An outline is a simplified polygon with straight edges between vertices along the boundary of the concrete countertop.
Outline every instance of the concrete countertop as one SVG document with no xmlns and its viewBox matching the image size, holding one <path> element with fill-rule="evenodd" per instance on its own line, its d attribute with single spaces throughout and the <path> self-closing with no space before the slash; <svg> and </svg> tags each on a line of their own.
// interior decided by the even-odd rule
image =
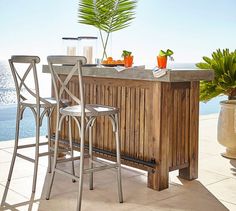
<svg viewBox="0 0 236 211">
<path fill-rule="evenodd" d="M 214 71 L 212 70 L 190 69 L 176 69 L 166 70 L 166 74 L 158 78 L 154 77 L 153 74 L 152 70 L 148 69 L 144 69 L 144 66 L 139 66 L 141 67 L 138 67 L 126 69 L 120 72 L 118 72 L 115 68 L 111 67 L 84 67 L 82 68 L 83 76 L 97 77 L 106 78 L 112 78 L 132 80 L 158 81 L 163 82 L 176 82 L 197 81 L 204 80 L 209 81 L 214 79 Z M 56 67 L 59 74 L 68 74 L 71 68 L 70 66 L 60 66 Z M 50 73 L 48 65 L 43 65 L 43 72 L 46 73 Z"/>
</svg>

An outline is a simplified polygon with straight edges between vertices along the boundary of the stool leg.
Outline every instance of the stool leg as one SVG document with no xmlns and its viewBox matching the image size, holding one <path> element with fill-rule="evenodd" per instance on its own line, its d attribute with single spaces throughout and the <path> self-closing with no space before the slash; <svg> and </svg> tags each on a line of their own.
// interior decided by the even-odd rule
<svg viewBox="0 0 236 211">
<path fill-rule="evenodd" d="M 59 132 L 60 125 L 59 124 L 59 114 L 57 115 L 56 128 L 55 142 L 54 149 L 54 159 L 53 163 L 51 176 L 46 196 L 46 200 L 49 200 L 52 188 L 52 187 L 54 180 L 55 174 L 55 170 L 57 163 L 58 152 Z"/>
<path fill-rule="evenodd" d="M 92 126 L 89 126 L 89 168 L 93 168 L 93 147 L 92 143 L 93 145 L 92 140 Z M 93 190 L 93 172 L 90 172 L 89 177 L 89 184 L 90 190 Z"/>
<path fill-rule="evenodd" d="M 77 202 L 77 209 L 75 210 L 80 211 L 81 209 L 82 196 L 83 186 L 83 182 L 84 166 L 84 136 L 85 128 L 84 123 L 84 119 L 82 116 L 81 120 L 81 124 L 80 137 L 81 138 L 80 143 L 80 165 L 79 182 L 79 186 Z"/>
<path fill-rule="evenodd" d="M 71 161 L 72 167 L 72 174 L 75 176 L 74 160 L 73 146 L 72 139 L 72 131 L 71 120 L 71 116 L 69 116 L 69 141 L 71 152 L 70 154 L 72 159 Z M 74 179 L 72 179 L 72 182 L 76 182 L 76 180 Z"/>
<path fill-rule="evenodd" d="M 47 127 L 48 135 L 48 153 L 49 151 L 48 158 L 48 173 L 51 173 L 51 156 L 52 158 L 51 153 L 51 137 L 50 122 L 50 118 L 51 120 L 50 116 L 50 112 L 48 110 L 47 115 L 47 123 L 48 123 L 47 125 L 48 129 Z"/>
<path fill-rule="evenodd" d="M 118 188 L 119 202 L 122 203 L 123 203 L 123 195 L 122 191 L 121 174 L 121 167 L 120 152 L 120 148 L 119 131 L 118 114 L 115 114 L 116 131 L 115 132 L 116 144 L 116 148 L 117 164 L 118 164 L 117 171 L 117 176 Z"/>
<path fill-rule="evenodd" d="M 36 186 L 37 176 L 38 169 L 39 153 L 39 144 L 40 128 L 40 116 L 39 112 L 37 112 L 36 119 L 36 139 L 35 154 L 35 159 L 34 170 L 33 183 L 32 188 L 32 192 L 35 193 Z"/>
<path fill-rule="evenodd" d="M 13 150 L 13 155 L 10 168 L 9 171 L 8 177 L 4 193 L 2 199 L 1 203 L 1 207 L 2 207 L 6 199 L 8 190 L 10 185 L 10 183 L 12 176 L 14 166 L 16 158 L 17 151 L 18 147 L 19 137 L 19 130 L 21 118 L 20 117 L 20 110 L 19 106 L 17 106 L 17 110 L 16 123 L 15 140 L 14 151 Z"/>
</svg>

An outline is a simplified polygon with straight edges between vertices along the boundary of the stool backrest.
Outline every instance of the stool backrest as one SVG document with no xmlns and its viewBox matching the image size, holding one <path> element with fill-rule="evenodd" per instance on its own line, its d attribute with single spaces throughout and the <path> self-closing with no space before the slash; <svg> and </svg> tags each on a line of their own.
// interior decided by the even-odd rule
<svg viewBox="0 0 236 211">
<path fill-rule="evenodd" d="M 55 96 L 58 103 L 58 110 L 59 108 L 61 99 L 65 93 L 69 95 L 69 96 L 73 102 L 73 104 L 81 105 L 81 110 L 84 110 L 85 106 L 84 97 L 84 89 L 82 75 L 82 65 L 86 64 L 86 58 L 82 56 L 48 56 L 47 58 L 50 71 L 51 71 L 53 84 L 54 88 Z M 68 85 L 74 75 L 78 77 L 79 92 L 79 96 L 77 96 L 73 93 L 71 91 L 68 87 Z M 69 69 L 69 70 L 64 80 L 59 75 L 57 69 L 58 66 L 62 66 L 62 65 Z"/>
<path fill-rule="evenodd" d="M 36 104 L 40 106 L 40 101 L 45 102 L 43 103 L 48 103 L 47 101 L 40 97 L 38 78 L 36 66 L 40 61 L 40 59 L 38 56 L 18 55 L 13 55 L 9 61 L 9 63 L 13 77 L 15 85 L 17 97 L 17 101 L 19 104 L 22 100 L 26 100 L 29 98 L 36 99 Z M 33 79 L 33 84 L 32 82 Z"/>
</svg>

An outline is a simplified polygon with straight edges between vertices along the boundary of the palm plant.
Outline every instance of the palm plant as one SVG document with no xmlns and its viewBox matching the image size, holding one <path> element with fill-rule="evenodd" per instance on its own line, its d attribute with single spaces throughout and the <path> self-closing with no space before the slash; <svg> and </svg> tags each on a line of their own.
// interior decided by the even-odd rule
<svg viewBox="0 0 236 211">
<path fill-rule="evenodd" d="M 90 25 L 95 27 L 99 29 L 99 31 L 103 48 L 103 52 L 102 59 L 107 58 L 106 48 L 107 46 L 109 37 L 111 33 L 120 30 L 129 26 L 133 18 L 134 20 L 135 10 L 137 2 L 136 0 L 80 0 L 78 12 L 79 23 Z M 102 33 L 102 31 L 105 32 L 105 37 Z"/>
<path fill-rule="evenodd" d="M 212 58 L 204 57 L 203 58 L 204 62 L 198 63 L 195 65 L 199 68 L 204 69 L 213 69 L 215 74 L 215 77 L 213 81 L 202 81 L 200 84 L 200 100 L 203 101 L 207 101 L 221 94 L 227 95 L 229 100 L 230 99 L 235 99 L 236 95 L 236 49 L 234 52 L 230 52 L 229 49 L 225 49 L 222 51 L 219 49 L 212 53 Z"/>
</svg>

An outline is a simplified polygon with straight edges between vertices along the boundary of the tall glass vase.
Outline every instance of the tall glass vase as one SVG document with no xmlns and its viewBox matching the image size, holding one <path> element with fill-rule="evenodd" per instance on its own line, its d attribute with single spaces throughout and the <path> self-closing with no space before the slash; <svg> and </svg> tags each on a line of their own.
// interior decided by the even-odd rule
<svg viewBox="0 0 236 211">
<path fill-rule="evenodd" d="M 112 33 L 109 34 L 108 39 L 107 38 L 107 33 L 105 32 L 100 32 L 99 30 L 98 35 L 98 55 L 101 60 L 107 59 L 107 57 L 112 57 Z"/>
</svg>

